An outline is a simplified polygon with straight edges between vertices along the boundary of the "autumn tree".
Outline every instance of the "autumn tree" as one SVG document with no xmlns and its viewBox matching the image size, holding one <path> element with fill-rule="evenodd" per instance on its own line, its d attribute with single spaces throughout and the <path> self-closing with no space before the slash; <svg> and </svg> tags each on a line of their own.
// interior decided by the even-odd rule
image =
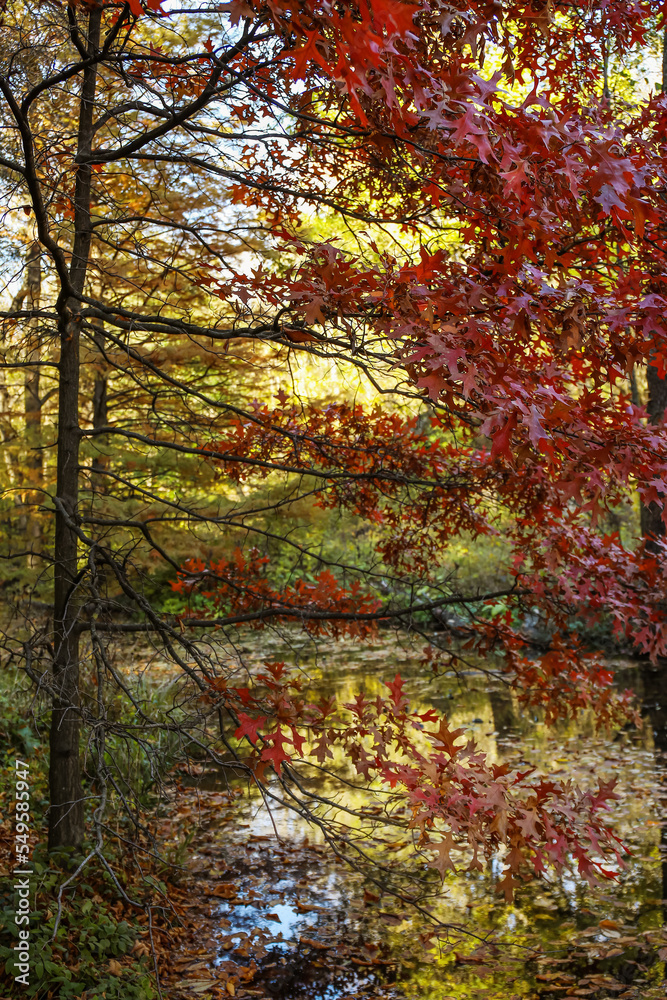
<svg viewBox="0 0 667 1000">
<path fill-rule="evenodd" d="M 667 490 L 664 430 L 631 401 L 629 376 L 633 363 L 664 364 L 664 98 L 658 93 L 615 117 L 604 94 L 602 49 L 624 55 L 655 24 L 652 4 L 524 7 L 513 3 L 438 4 L 369 0 L 354 4 L 263 2 L 163 9 L 154 1 L 22 5 L 8 1 L 2 13 L 2 166 L 6 202 L 18 212 L 28 205 L 42 265 L 39 301 L 7 303 L 5 328 L 42 322 L 41 359 L 57 358 L 58 401 L 55 482 L 46 502 L 54 523 L 41 554 L 53 568 L 53 616 L 48 625 L 7 631 L 6 644 L 52 701 L 50 846 L 82 844 L 87 797 L 101 834 L 107 789 L 141 822 L 108 763 L 104 684 L 124 686 L 108 652 L 111 639 L 146 634 L 181 669 L 190 700 L 180 723 L 215 761 L 222 748 L 263 787 L 271 770 L 278 784 L 267 791 L 318 821 L 320 801 L 299 776 L 301 758 L 325 765 L 339 745 L 364 781 L 379 778 L 411 812 L 410 825 L 443 872 L 454 865 L 450 853 L 472 851 L 474 866 L 504 843 L 510 858 L 502 888 L 511 896 L 517 871 L 575 859 L 586 878 L 605 870 L 596 853 L 615 844 L 596 816 L 612 790 L 575 794 L 560 784 L 493 767 L 436 713 L 415 713 L 396 677 L 382 700 L 313 706 L 283 664 L 270 663 L 248 682 L 231 660 L 242 635 L 270 625 L 311 635 L 371 640 L 379 627 L 393 626 L 423 636 L 428 666 L 452 666 L 466 649 L 503 654 L 507 681 L 552 719 L 593 703 L 607 721 L 623 709 L 606 670 L 575 641 L 571 619 L 609 614 L 617 631 L 653 657 L 665 653 L 664 561 L 656 551 L 599 530 L 599 517 L 638 488 L 644 503 L 661 507 Z M 489 537 L 502 528 L 510 551 L 500 587 L 465 591 L 447 567 L 447 545 L 459 536 Z M 329 530 L 335 516 L 363 531 L 363 544 L 347 558 Z M 366 403 L 316 384 L 332 374 L 370 387 Z M 331 844 L 359 861 L 363 853 L 353 835 L 337 827 Z M 7 364 L 35 369 L 35 350 L 28 336 Z M 82 728 L 95 748 L 83 790 L 80 760 Z M 529 612 L 542 620 L 538 648 L 523 626 Z M 40 59 L 41 79 L 33 81 L 20 53 Z M 96 671 L 96 694 L 83 685 L 88 670 Z M 154 724 L 141 705 L 135 707 L 148 732 Z"/>
</svg>

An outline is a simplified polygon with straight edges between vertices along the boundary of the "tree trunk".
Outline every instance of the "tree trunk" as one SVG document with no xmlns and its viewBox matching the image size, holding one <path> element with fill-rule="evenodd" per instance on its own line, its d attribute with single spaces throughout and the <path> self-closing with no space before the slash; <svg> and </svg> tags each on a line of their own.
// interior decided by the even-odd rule
<svg viewBox="0 0 667 1000">
<path fill-rule="evenodd" d="M 667 380 L 660 377 L 657 368 L 649 364 L 647 368 L 648 397 L 647 408 L 651 423 L 658 424 L 663 420 L 667 406 Z M 653 502 L 647 506 L 642 505 L 640 514 L 642 535 L 648 538 L 646 545 L 647 551 L 655 553 L 658 547 L 652 543 L 651 538 L 665 538 L 665 526 L 661 507 Z M 662 67 L 662 90 L 663 94 L 667 93 L 667 28 L 663 34 Z"/>
<path fill-rule="evenodd" d="M 74 229 L 69 294 L 60 297 L 60 339 L 57 474 L 54 556 L 54 646 L 53 675 L 55 691 L 50 732 L 50 772 L 49 849 L 80 846 L 84 837 L 84 814 L 79 755 L 80 716 L 79 707 L 79 646 L 77 578 L 77 521 L 79 462 L 79 343 L 81 320 L 79 295 L 83 292 L 91 244 L 90 200 L 92 171 L 89 164 L 80 160 L 91 153 L 96 79 L 96 64 L 84 69 L 80 103 L 77 151 L 78 162 L 74 201 Z M 90 55 L 99 48 L 101 8 L 96 6 L 89 14 L 87 47 Z"/>
<path fill-rule="evenodd" d="M 105 339 L 103 326 L 101 322 L 95 322 L 97 328 L 93 338 L 99 354 L 98 367 L 95 373 L 93 392 L 93 407 L 92 422 L 94 430 L 108 425 L 108 397 L 107 368 L 104 358 Z M 102 474 L 108 467 L 108 457 L 103 452 L 96 455 L 92 462 L 92 469 L 94 474 L 93 479 L 94 488 L 101 492 L 105 492 L 106 481 Z M 103 444 L 100 439 L 96 438 L 99 447 L 103 448 Z M 101 289 L 98 296 L 102 297 Z"/>
<path fill-rule="evenodd" d="M 656 425 L 663 420 L 667 406 L 667 380 L 660 377 L 657 368 L 649 364 L 646 369 L 648 388 L 648 396 L 647 409 L 650 421 Z M 641 530 L 643 535 L 648 538 L 646 546 L 648 551 L 657 552 L 657 547 L 651 542 L 651 537 L 662 538 L 666 535 L 662 509 L 657 503 L 653 502 L 647 506 L 642 504 L 641 511 Z"/>
<path fill-rule="evenodd" d="M 41 430 L 42 414 L 40 391 L 40 367 L 26 369 L 24 385 L 25 428 L 27 449 L 26 462 L 26 477 L 31 491 L 28 495 L 27 547 L 31 554 L 28 557 L 28 564 L 31 568 L 37 565 L 37 556 L 41 547 L 41 530 L 37 510 L 43 499 L 41 493 L 43 473 Z M 40 304 L 41 286 L 41 246 L 36 242 L 29 247 L 27 258 L 26 296 L 28 309 L 37 310 Z M 28 322 L 28 339 L 26 357 L 29 362 L 40 361 L 40 320 L 34 316 Z"/>
</svg>

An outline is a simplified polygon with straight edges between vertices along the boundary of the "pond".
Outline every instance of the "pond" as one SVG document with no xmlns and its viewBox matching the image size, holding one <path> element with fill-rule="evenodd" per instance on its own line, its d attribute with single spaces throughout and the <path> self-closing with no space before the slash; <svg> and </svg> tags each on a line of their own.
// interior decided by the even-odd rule
<svg viewBox="0 0 667 1000">
<path fill-rule="evenodd" d="M 502 864 L 499 859 L 486 871 L 451 875 L 419 913 L 334 857 L 318 833 L 293 811 L 278 805 L 268 811 L 259 794 L 225 772 L 206 771 L 187 782 L 211 819 L 193 862 L 212 917 L 205 959 L 197 971 L 184 965 L 184 976 L 202 976 L 202 964 L 231 995 L 292 1000 L 348 1000 L 352 998 L 516 1000 L 539 997 L 642 998 L 664 997 L 667 934 L 663 930 L 667 892 L 667 768 L 667 691 L 662 677 L 648 666 L 620 660 L 613 663 L 619 685 L 633 689 L 642 707 L 643 726 L 597 733 L 591 714 L 548 730 L 537 714 L 519 708 L 515 697 L 499 682 L 472 667 L 462 676 L 425 676 L 417 652 L 388 639 L 363 652 L 351 643 L 339 643 L 316 658 L 307 647 L 287 653 L 278 642 L 262 646 L 263 657 L 290 659 L 308 674 L 317 693 L 338 693 L 345 700 L 361 686 L 372 693 L 399 668 L 412 702 L 447 713 L 451 728 L 463 726 L 494 761 L 529 761 L 542 771 L 572 777 L 582 789 L 616 776 L 618 797 L 609 818 L 632 855 L 618 880 L 593 888 L 571 873 L 530 881 L 520 886 L 513 904 L 506 904 L 495 890 Z M 430 916 L 451 929 L 434 935 Z M 394 846 L 388 839 L 375 849 L 391 853 Z"/>
</svg>

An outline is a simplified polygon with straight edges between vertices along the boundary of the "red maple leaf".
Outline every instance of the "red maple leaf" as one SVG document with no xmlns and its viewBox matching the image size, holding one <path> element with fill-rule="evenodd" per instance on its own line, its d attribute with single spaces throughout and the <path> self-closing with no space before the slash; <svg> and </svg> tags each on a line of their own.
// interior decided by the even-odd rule
<svg viewBox="0 0 667 1000">
<path fill-rule="evenodd" d="M 256 743 L 258 739 L 259 730 L 266 725 L 267 719 L 265 716 L 253 718 L 242 712 L 238 712 L 238 717 L 241 724 L 236 730 L 234 735 L 238 740 L 247 737 L 252 743 Z"/>
</svg>

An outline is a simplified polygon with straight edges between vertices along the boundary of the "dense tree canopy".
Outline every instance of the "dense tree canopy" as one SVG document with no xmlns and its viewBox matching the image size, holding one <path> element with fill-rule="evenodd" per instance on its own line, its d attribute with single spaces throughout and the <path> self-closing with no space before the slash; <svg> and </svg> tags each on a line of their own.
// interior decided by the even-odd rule
<svg viewBox="0 0 667 1000">
<path fill-rule="evenodd" d="M 519 873 L 575 861 L 586 878 L 608 873 L 621 848 L 599 817 L 612 787 L 579 791 L 560 781 L 492 764 L 439 714 L 411 708 L 396 677 L 383 698 L 311 704 L 300 678 L 279 662 L 248 672 L 241 647 L 260 629 L 369 642 L 387 626 L 423 636 L 425 669 L 455 669 L 471 655 L 487 656 L 527 704 L 543 707 L 551 721 L 593 704 L 602 722 L 621 719 L 628 708 L 599 659 L 577 639 L 579 625 L 608 615 L 617 634 L 654 659 L 667 654 L 663 504 L 667 489 L 667 440 L 662 422 L 667 298 L 665 145 L 667 101 L 658 88 L 644 99 L 612 93 L 609 76 L 634 46 L 649 50 L 663 21 L 661 6 L 650 3 L 457 3 L 393 0 L 203 4 L 7 2 L 1 12 L 0 73 L 5 260 L 16 264 L 2 314 L 6 585 L 18 594 L 4 645 L 51 700 L 51 846 L 80 846 L 92 821 L 101 858 L 107 796 L 116 796 L 138 827 L 142 822 L 113 753 L 129 743 L 156 757 L 148 734 L 162 725 L 138 702 L 133 725 L 120 724 L 105 706 L 103 687 L 125 691 L 109 649 L 127 634 L 148 636 L 183 672 L 173 725 L 217 761 L 224 754 L 275 797 L 310 815 L 342 855 L 366 863 L 359 831 L 321 818 L 331 804 L 308 785 L 309 761 L 325 767 L 342 748 L 358 783 L 388 792 L 381 821 L 402 826 L 442 873 L 459 862 L 474 868 L 505 844 L 504 890 L 510 899 Z M 502 540 L 502 559 L 482 585 L 458 572 L 450 554 L 461 539 Z M 636 494 L 644 507 L 645 541 L 637 539 L 628 514 Z M 83 737 L 90 748 L 81 776 L 79 758 Z"/>
</svg>

